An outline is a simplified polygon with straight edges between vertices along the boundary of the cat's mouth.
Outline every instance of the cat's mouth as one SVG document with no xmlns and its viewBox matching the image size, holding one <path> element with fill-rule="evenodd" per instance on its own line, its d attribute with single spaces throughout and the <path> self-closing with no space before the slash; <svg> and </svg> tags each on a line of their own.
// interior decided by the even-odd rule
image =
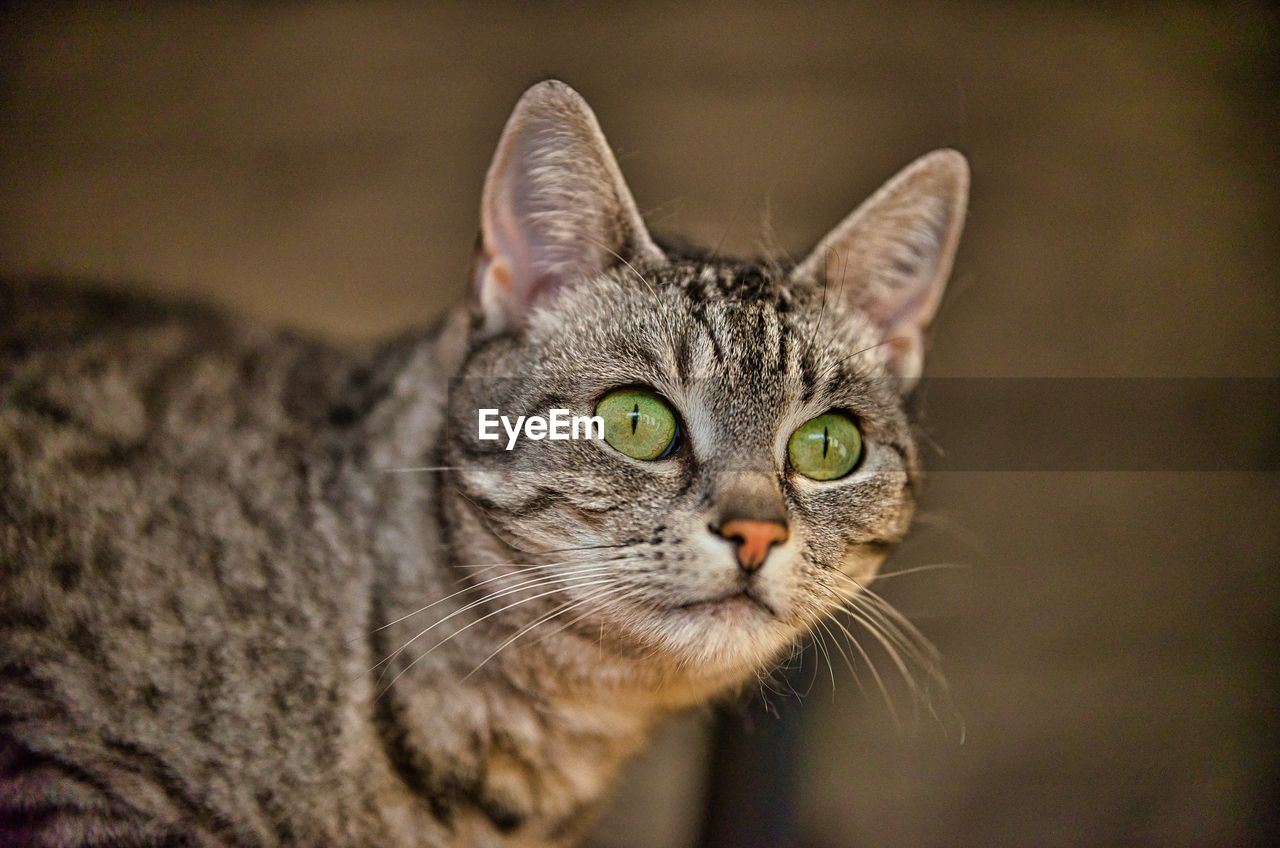
<svg viewBox="0 0 1280 848">
<path fill-rule="evenodd" d="M 683 603 L 675 606 L 674 609 L 682 610 L 705 609 L 710 611 L 727 610 L 738 608 L 754 608 L 762 611 L 772 617 L 778 616 L 771 606 L 761 599 L 747 587 L 745 587 L 714 597 Z"/>
</svg>

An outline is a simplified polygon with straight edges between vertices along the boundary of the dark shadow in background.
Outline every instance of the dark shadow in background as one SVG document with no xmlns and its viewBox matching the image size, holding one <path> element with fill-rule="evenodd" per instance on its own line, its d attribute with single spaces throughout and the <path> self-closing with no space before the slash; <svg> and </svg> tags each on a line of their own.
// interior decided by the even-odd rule
<svg viewBox="0 0 1280 848">
<path fill-rule="evenodd" d="M 705 848 L 773 848 L 795 844 L 797 833 L 797 796 L 800 784 L 799 752 L 802 742 L 803 711 L 800 699 L 792 691 L 811 669 L 815 671 L 817 659 L 812 649 L 806 651 L 798 668 L 778 677 L 784 690 L 769 697 L 762 696 L 718 711 L 714 727 L 699 845 Z"/>
</svg>

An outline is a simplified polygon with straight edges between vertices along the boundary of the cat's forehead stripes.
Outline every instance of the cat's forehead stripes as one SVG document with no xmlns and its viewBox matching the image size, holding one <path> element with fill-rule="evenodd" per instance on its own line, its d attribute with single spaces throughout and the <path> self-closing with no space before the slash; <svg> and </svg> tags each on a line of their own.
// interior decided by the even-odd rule
<svg viewBox="0 0 1280 848">
<path fill-rule="evenodd" d="M 693 303 L 720 302 L 734 302 L 767 303 L 780 312 L 789 312 L 793 305 L 793 288 L 780 268 L 763 264 L 730 260 L 676 260 L 669 269 L 665 269 L 661 277 L 682 289 Z"/>
<path fill-rule="evenodd" d="M 729 260 L 681 260 L 653 275 L 657 282 L 674 288 L 683 298 L 680 305 L 687 320 L 675 322 L 681 331 L 672 333 L 681 384 L 692 379 L 693 353 L 700 345 L 707 348 L 714 371 L 703 370 L 698 376 L 722 380 L 729 376 L 753 377 L 760 387 L 772 377 L 795 391 L 798 403 L 807 404 L 818 395 L 846 393 L 872 373 L 873 349 L 860 356 L 857 352 L 874 344 L 855 326 L 849 326 L 849 317 L 833 297 L 828 304 L 821 288 L 803 285 L 787 278 L 785 270 L 775 265 Z"/>
</svg>

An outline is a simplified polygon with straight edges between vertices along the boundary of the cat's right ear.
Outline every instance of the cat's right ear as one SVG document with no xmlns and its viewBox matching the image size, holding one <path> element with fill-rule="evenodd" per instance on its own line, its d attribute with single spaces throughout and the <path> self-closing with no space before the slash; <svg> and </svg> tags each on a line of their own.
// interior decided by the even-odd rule
<svg viewBox="0 0 1280 848">
<path fill-rule="evenodd" d="M 898 378 L 901 391 L 909 391 L 921 374 L 925 344 L 925 331 L 937 311 L 952 266 L 968 202 L 969 169 L 965 158 L 958 151 L 943 149 L 921 157 L 900 172 L 828 234 L 793 272 L 793 279 L 816 281 L 835 288 L 843 298 L 863 311 L 881 333 L 882 343 L 875 350 L 884 358 L 887 371 Z"/>
<path fill-rule="evenodd" d="M 473 273 L 478 300 L 487 332 L 498 332 L 520 325 L 535 301 L 557 288 L 601 271 L 623 260 L 637 265 L 661 263 L 665 259 L 649 235 L 595 117 L 582 97 L 562 81 L 546 80 L 527 89 L 508 120 L 487 176 L 482 198 L 480 243 Z"/>
</svg>

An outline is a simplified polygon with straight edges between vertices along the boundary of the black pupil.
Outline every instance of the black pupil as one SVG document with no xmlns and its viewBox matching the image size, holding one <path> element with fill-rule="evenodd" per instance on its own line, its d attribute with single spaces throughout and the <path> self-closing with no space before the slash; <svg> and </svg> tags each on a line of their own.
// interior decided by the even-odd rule
<svg viewBox="0 0 1280 848">
<path fill-rule="evenodd" d="M 631 431 L 633 435 L 636 433 L 640 416 L 638 407 L 638 403 L 633 405 L 633 411 L 627 414 L 631 421 Z"/>
<path fill-rule="evenodd" d="M 827 458 L 829 446 L 828 428 L 824 425 L 823 459 Z"/>
</svg>

